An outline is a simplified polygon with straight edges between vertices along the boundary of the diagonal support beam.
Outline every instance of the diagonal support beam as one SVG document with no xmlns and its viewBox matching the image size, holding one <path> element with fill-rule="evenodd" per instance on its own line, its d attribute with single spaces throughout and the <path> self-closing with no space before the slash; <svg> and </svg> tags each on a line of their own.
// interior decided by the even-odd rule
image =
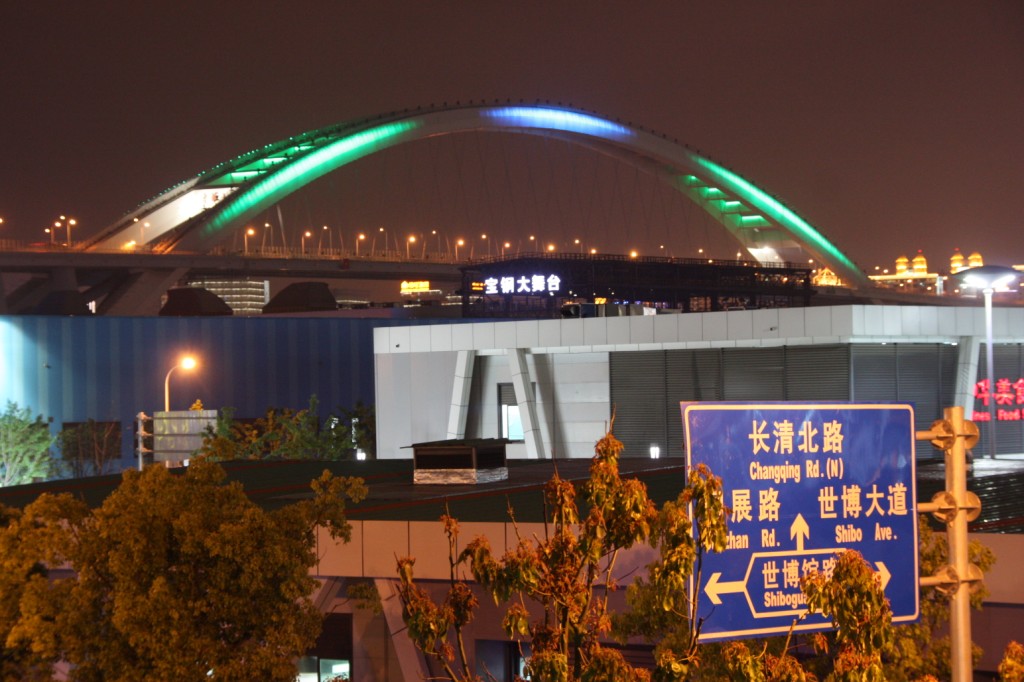
<svg viewBox="0 0 1024 682">
<path fill-rule="evenodd" d="M 464 350 L 458 352 L 449 415 L 447 434 L 447 439 L 456 439 L 460 440 L 465 438 L 468 411 L 476 354 L 475 350 Z"/>
<path fill-rule="evenodd" d="M 527 456 L 531 459 L 545 458 L 545 453 L 542 435 L 537 417 L 536 402 L 532 379 L 526 357 L 526 350 L 519 348 L 507 350 L 510 373 L 523 427 Z"/>
</svg>

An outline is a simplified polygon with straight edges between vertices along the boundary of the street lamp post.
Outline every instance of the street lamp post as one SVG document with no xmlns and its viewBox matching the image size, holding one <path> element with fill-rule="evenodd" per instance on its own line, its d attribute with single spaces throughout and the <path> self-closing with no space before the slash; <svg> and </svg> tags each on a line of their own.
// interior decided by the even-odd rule
<svg viewBox="0 0 1024 682">
<path fill-rule="evenodd" d="M 178 368 L 188 370 L 192 370 L 197 366 L 197 362 L 195 358 L 191 356 L 183 356 L 179 362 L 170 368 L 165 377 L 164 395 L 165 401 L 165 412 L 170 412 L 169 382 L 172 374 Z"/>
<path fill-rule="evenodd" d="M 359 257 L 359 250 L 360 242 L 365 241 L 366 237 L 365 233 L 359 233 L 355 242 L 355 253 L 356 257 Z"/>
<path fill-rule="evenodd" d="M 253 227 L 248 227 L 244 234 L 244 252 L 247 257 L 248 254 L 248 238 L 255 235 L 255 231 Z"/>
<path fill-rule="evenodd" d="M 312 235 L 311 231 L 307 230 L 303 234 L 301 240 L 301 252 L 302 256 L 305 256 L 305 240 L 311 237 Z"/>
<path fill-rule="evenodd" d="M 464 240 L 460 238 L 455 243 L 455 261 L 457 262 L 459 258 L 459 256 L 458 251 L 459 247 L 464 245 Z"/>
<path fill-rule="evenodd" d="M 986 337 L 986 365 L 988 382 L 989 446 L 989 458 L 996 459 L 996 429 L 994 392 L 995 388 L 993 340 L 992 297 L 996 290 L 1007 286 L 1019 277 L 1020 273 L 1012 268 L 990 265 L 970 268 L 957 273 L 964 285 L 981 290 L 984 297 Z"/>
</svg>

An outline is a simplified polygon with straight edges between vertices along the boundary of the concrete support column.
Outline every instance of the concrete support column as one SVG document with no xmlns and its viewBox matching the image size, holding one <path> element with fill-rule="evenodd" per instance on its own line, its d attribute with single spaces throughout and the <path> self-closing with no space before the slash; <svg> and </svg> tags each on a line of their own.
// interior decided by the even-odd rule
<svg viewBox="0 0 1024 682">
<path fill-rule="evenodd" d="M 974 393 L 974 386 L 979 379 L 978 370 L 980 349 L 983 340 L 981 336 L 971 336 L 959 338 L 954 405 L 963 408 L 965 419 L 972 420 L 975 402 Z"/>
<path fill-rule="evenodd" d="M 383 612 L 391 642 L 400 667 L 402 680 L 422 680 L 433 679 L 424 656 L 416 647 L 408 635 L 408 631 L 402 616 L 402 605 L 398 593 L 398 580 L 375 578 L 374 584 L 380 596 Z"/>
<path fill-rule="evenodd" d="M 458 351 L 450 408 L 447 431 L 447 439 L 465 439 L 468 411 L 476 354 L 476 350 Z"/>
<path fill-rule="evenodd" d="M 542 436 L 537 417 L 536 400 L 533 388 L 533 383 L 526 357 L 526 349 L 508 349 L 507 354 L 513 386 L 523 426 L 527 457 L 531 459 L 546 458 Z"/>
</svg>

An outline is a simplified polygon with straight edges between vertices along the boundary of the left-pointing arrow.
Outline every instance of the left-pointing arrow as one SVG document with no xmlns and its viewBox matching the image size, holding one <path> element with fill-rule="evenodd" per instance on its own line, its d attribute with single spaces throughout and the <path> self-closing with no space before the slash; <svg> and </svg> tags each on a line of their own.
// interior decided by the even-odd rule
<svg viewBox="0 0 1024 682">
<path fill-rule="evenodd" d="M 727 593 L 738 593 L 745 592 L 745 580 L 720 582 L 721 572 L 714 572 L 705 586 L 705 591 L 711 600 L 713 604 L 718 605 L 722 603 L 719 595 Z"/>
</svg>

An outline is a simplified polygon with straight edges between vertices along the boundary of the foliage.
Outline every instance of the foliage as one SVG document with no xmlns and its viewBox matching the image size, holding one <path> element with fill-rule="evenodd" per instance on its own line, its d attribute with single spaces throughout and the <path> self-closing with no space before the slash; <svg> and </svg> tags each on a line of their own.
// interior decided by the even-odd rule
<svg viewBox="0 0 1024 682">
<path fill-rule="evenodd" d="M 709 551 L 721 552 L 726 546 L 728 509 L 724 506 L 721 480 L 713 475 L 705 465 L 698 465 L 688 475 L 687 484 L 674 502 L 667 502 L 660 511 L 648 539 L 652 546 L 660 549 L 660 559 L 648 566 L 648 579 L 639 578 L 627 588 L 626 597 L 629 610 L 615 618 L 616 633 L 621 638 L 638 635 L 657 643 L 655 650 L 656 667 L 655 680 L 686 680 L 692 668 L 700 662 L 700 651 L 697 644 L 701 624 L 696 617 L 698 602 L 689 598 L 688 585 L 691 575 L 701 576 L 703 555 Z M 687 511 L 692 503 L 697 523 L 697 536 L 694 538 L 694 524 Z"/>
<path fill-rule="evenodd" d="M 346 591 L 347 597 L 354 601 L 357 608 L 364 609 L 375 615 L 379 615 L 383 613 L 383 606 L 379 592 L 374 583 L 370 581 L 355 581 L 348 584 Z"/>
<path fill-rule="evenodd" d="M 589 479 L 580 492 L 589 512 L 581 518 L 575 486 L 555 475 L 544 488 L 547 517 L 544 539 L 518 537 L 518 544 L 499 558 L 494 557 L 486 537 L 477 537 L 455 558 L 457 523 L 445 516 L 452 567 L 452 589 L 444 604 L 438 606 L 412 582 L 412 558 L 399 560 L 406 622 L 417 646 L 426 653 L 437 651 L 449 659 L 454 650 L 450 640 L 460 643 L 461 627 L 470 620 L 475 602 L 470 591 L 456 575 L 456 567 L 467 563 L 474 578 L 498 605 L 510 601 L 502 623 L 510 638 L 528 638 L 532 652 L 527 669 L 533 681 L 609 680 L 648 680 L 648 671 L 632 668 L 616 650 L 603 647 L 599 641 L 611 631 L 608 595 L 616 588 L 615 563 L 618 552 L 648 538 L 657 513 L 641 482 L 623 479 L 619 476 L 618 459 L 623 445 L 609 433 L 596 446 Z M 452 680 L 474 679 L 466 668 L 462 676 L 449 675 Z"/>
<path fill-rule="evenodd" d="M 46 478 L 51 469 L 50 448 L 54 440 L 50 435 L 48 422 L 38 415 L 33 419 L 28 408 L 19 408 L 16 403 L 8 401 L 5 410 L 0 416 L 0 487 L 29 483 L 36 479 Z"/>
<path fill-rule="evenodd" d="M 70 427 L 64 428 L 58 435 L 62 467 L 74 478 L 103 475 L 109 473 L 121 462 L 121 437 L 120 424 L 116 422 L 97 422 L 89 418 L 86 422 Z"/>
<path fill-rule="evenodd" d="M 354 444 L 355 448 L 364 452 L 367 459 L 376 459 L 376 426 L 375 411 L 373 405 L 367 405 L 358 400 L 354 407 L 346 409 L 339 409 L 341 418 L 335 428 L 341 429 L 342 434 L 347 433 Z"/>
<path fill-rule="evenodd" d="M 397 569 L 400 579 L 399 594 L 403 607 L 403 617 L 408 629 L 408 635 L 417 648 L 440 664 L 449 680 L 461 682 L 475 682 L 481 678 L 473 673 L 467 655 L 462 634 L 463 628 L 471 621 L 478 602 L 472 590 L 460 575 L 457 553 L 458 522 L 446 513 L 442 519 L 449 546 L 449 589 L 442 604 L 436 604 L 427 592 L 415 584 L 413 577 L 415 558 L 407 557 L 397 559 Z"/>
<path fill-rule="evenodd" d="M 68 495 L 42 495 L 21 513 L 5 512 L 3 568 L 4 679 L 32 679 L 21 671 L 45 670 L 59 658 L 72 663 L 72 681 L 157 679 L 174 680 L 295 680 L 294 660 L 314 643 L 320 627 L 320 615 L 310 600 L 315 583 L 307 571 L 316 562 L 314 524 L 324 524 L 334 536 L 348 538 L 350 529 L 344 515 L 345 499 L 358 500 L 366 493 L 361 480 L 336 478 L 327 472 L 313 483 L 313 498 L 267 513 L 249 500 L 238 483 L 225 483 L 223 470 L 213 462 L 195 461 L 182 476 L 161 467 L 125 472 L 120 486 L 95 511 Z M 66 564 L 72 572 L 45 570 Z M 15 652 L 8 668 L 8 651 Z"/>
<path fill-rule="evenodd" d="M 806 595 L 809 611 L 822 613 L 831 618 L 834 628 L 834 638 L 837 651 L 831 662 L 833 668 L 825 679 L 846 682 L 867 682 L 884 681 L 886 677 L 883 671 L 882 652 L 892 641 L 892 612 L 876 574 L 859 553 L 854 551 L 846 551 L 838 554 L 832 576 L 817 571 L 801 577 L 801 587 Z M 816 635 L 813 640 L 818 651 L 829 651 L 829 638 Z"/>
<path fill-rule="evenodd" d="M 934 587 L 921 588 L 920 605 L 920 618 L 917 622 L 895 627 L 894 639 L 884 652 L 887 678 L 893 682 L 910 682 L 927 675 L 942 679 L 950 679 L 950 639 L 948 631 L 949 609 L 949 598 Z M 945 534 L 936 532 L 930 526 L 926 515 L 919 516 L 919 575 L 933 575 L 948 563 L 948 547 Z M 978 566 L 983 573 L 987 572 L 996 560 L 991 550 L 976 541 L 970 541 L 968 549 L 969 561 Z M 980 609 L 988 592 L 982 583 L 970 596 L 972 608 Z M 981 649 L 972 644 L 974 662 L 980 661 Z"/>
<path fill-rule="evenodd" d="M 1011 641 L 1004 652 L 1004 656 L 998 668 L 998 672 L 1003 682 L 1024 682 L 1024 645 L 1015 641 Z"/>
<path fill-rule="evenodd" d="M 199 455 L 217 461 L 241 459 L 296 459 L 341 460 L 354 458 L 355 446 L 350 432 L 341 421 L 336 428 L 320 428 L 317 397 L 312 395 L 308 408 L 296 411 L 289 408 L 267 410 L 264 416 L 251 423 L 235 421 L 232 408 L 223 408 L 215 426 L 206 432 Z M 328 418 L 328 423 L 337 422 L 337 418 Z"/>
</svg>

